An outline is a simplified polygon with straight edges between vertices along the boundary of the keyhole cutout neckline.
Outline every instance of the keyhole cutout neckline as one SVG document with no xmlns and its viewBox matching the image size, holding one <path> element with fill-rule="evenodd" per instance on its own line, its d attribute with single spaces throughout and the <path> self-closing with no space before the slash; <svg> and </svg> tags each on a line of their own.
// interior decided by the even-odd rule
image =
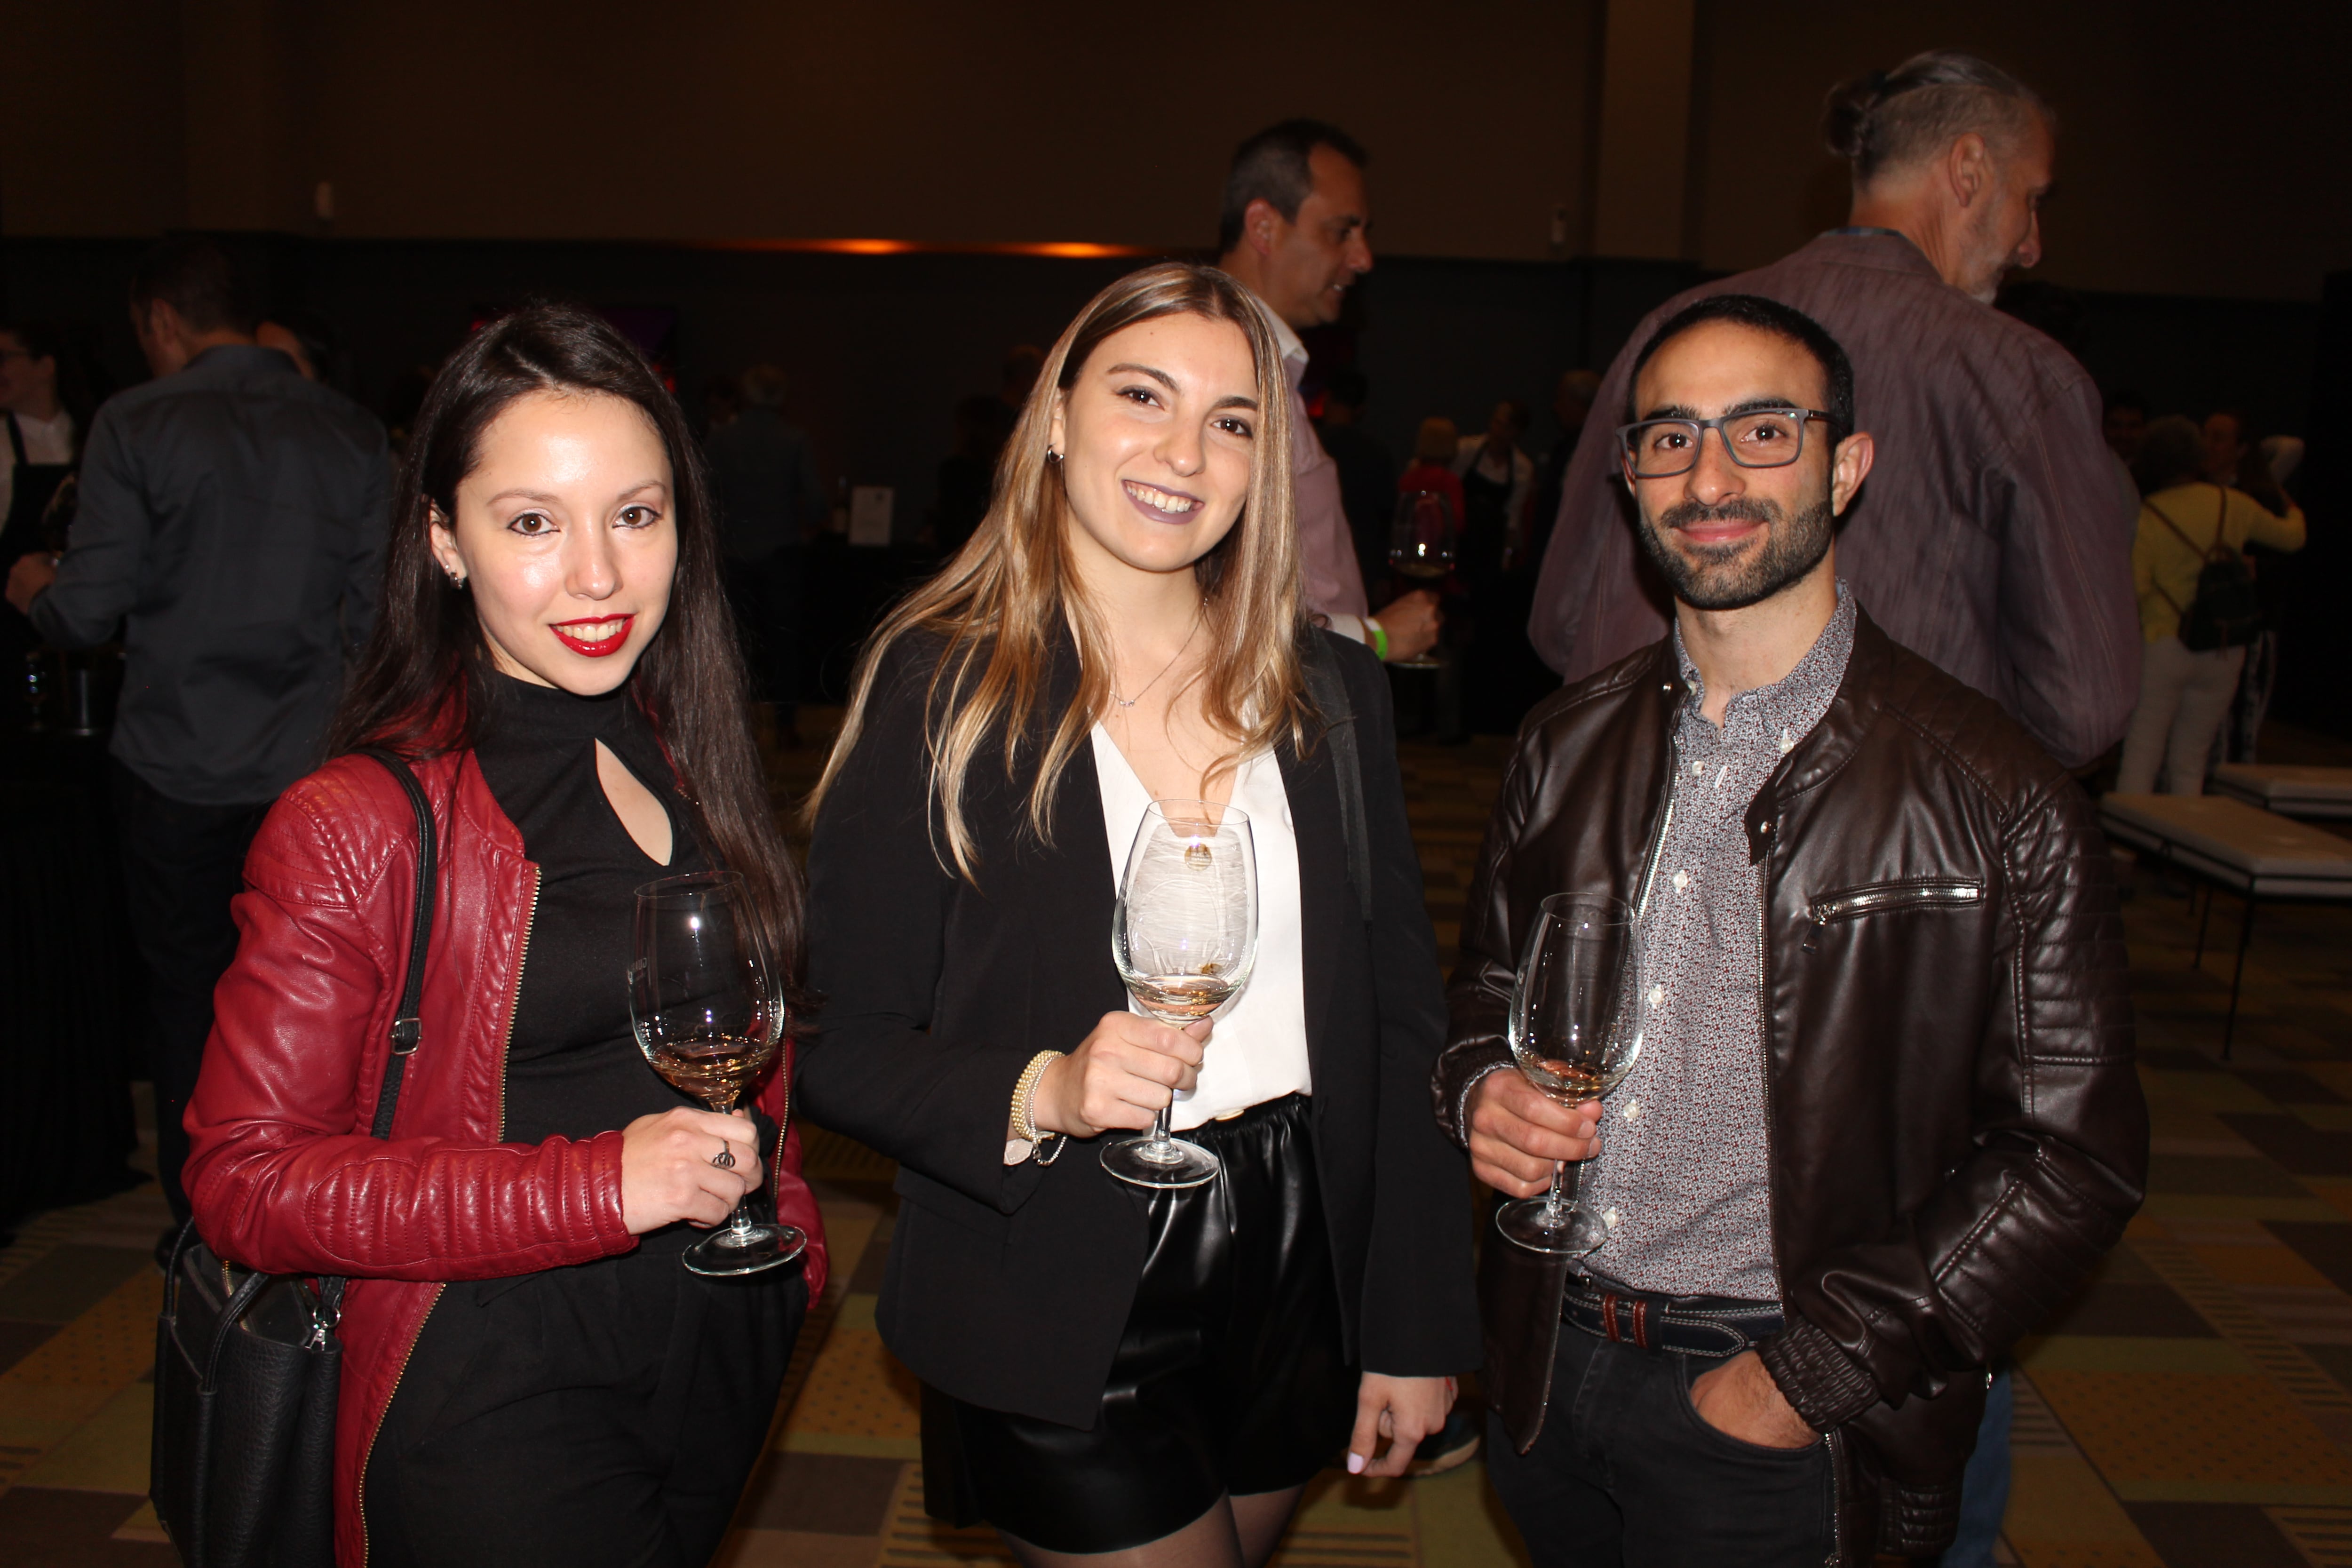
<svg viewBox="0 0 2352 1568">
<path fill-rule="evenodd" d="M 676 852 L 673 826 L 663 803 L 635 776 L 601 737 L 593 742 L 599 785 L 608 808 L 635 846 L 654 864 L 667 868 Z"/>
</svg>

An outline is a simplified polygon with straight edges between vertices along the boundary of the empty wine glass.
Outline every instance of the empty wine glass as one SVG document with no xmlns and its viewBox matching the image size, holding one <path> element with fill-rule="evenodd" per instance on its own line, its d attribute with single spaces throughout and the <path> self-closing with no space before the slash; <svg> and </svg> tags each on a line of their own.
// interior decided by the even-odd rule
<svg viewBox="0 0 2352 1568">
<path fill-rule="evenodd" d="M 1392 528 L 1390 564 L 1399 575 L 1433 590 L 1454 570 L 1456 521 L 1452 500 L 1440 490 L 1416 489 L 1401 495 Z M 1437 659 L 1426 654 L 1391 662 L 1395 668 L 1439 668 Z"/>
<path fill-rule="evenodd" d="M 1542 900 L 1514 986 L 1507 1025 L 1507 1040 L 1519 1070 L 1538 1091 L 1560 1104 L 1573 1106 L 1609 1095 L 1632 1069 L 1642 1043 L 1636 997 L 1640 982 L 1640 942 L 1633 912 L 1622 900 L 1605 895 L 1562 892 Z M 1607 1242 L 1608 1228 L 1574 1201 L 1575 1166 L 1562 1162 L 1546 1195 L 1505 1204 L 1496 1211 L 1496 1226 L 1508 1240 L 1534 1251 L 1581 1258 Z"/>
<path fill-rule="evenodd" d="M 1163 800 L 1148 806 L 1124 868 L 1112 925 L 1113 959 L 1129 991 L 1149 1016 L 1179 1027 L 1215 1013 L 1244 987 L 1254 966 L 1257 939 L 1258 908 L 1254 842 L 1248 816 L 1237 808 L 1208 802 Z M 1112 1142 L 1102 1152 L 1102 1164 L 1114 1177 L 1148 1189 L 1178 1190 L 1200 1185 L 1216 1177 L 1221 1163 L 1204 1149 L 1169 1135 L 1170 1109 L 1162 1108 L 1150 1134 Z"/>
<path fill-rule="evenodd" d="M 628 973 L 630 1011 L 636 1041 L 654 1069 L 676 1089 L 700 1099 L 713 1112 L 729 1113 L 771 1063 L 784 1040 L 787 1015 L 749 918 L 747 889 L 738 875 L 721 871 L 667 878 L 635 889 L 633 961 Z M 698 1275 L 746 1275 L 785 1263 L 801 1255 L 807 1237 L 794 1226 L 757 1224 L 750 1215 L 748 1190 L 727 1223 L 683 1253 L 684 1267 Z M 732 1169 L 732 1153 L 723 1150 L 715 1163 Z"/>
</svg>

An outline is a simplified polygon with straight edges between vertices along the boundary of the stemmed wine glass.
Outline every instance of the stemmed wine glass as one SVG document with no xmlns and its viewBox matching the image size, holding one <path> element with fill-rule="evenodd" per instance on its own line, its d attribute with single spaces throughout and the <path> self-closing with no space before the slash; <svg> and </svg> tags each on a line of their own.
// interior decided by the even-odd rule
<svg viewBox="0 0 2352 1568">
<path fill-rule="evenodd" d="M 1455 521 L 1452 500 L 1442 491 L 1420 489 L 1403 493 L 1399 501 L 1392 528 L 1390 564 L 1402 577 L 1415 580 L 1423 586 L 1433 587 L 1450 574 L 1454 565 Z M 1440 668 L 1438 660 L 1425 654 L 1412 658 L 1391 661 L 1394 668 Z"/>
<path fill-rule="evenodd" d="M 1159 800 L 1148 806 L 1124 868 L 1112 925 L 1113 960 L 1131 994 L 1149 1016 L 1179 1027 L 1213 1014 L 1244 988 L 1254 965 L 1257 942 L 1258 907 L 1254 843 L 1249 818 L 1238 808 L 1202 801 Z M 1106 1171 L 1124 1182 L 1151 1189 L 1178 1190 L 1198 1186 L 1216 1177 L 1222 1164 L 1204 1149 L 1169 1135 L 1170 1109 L 1162 1108 L 1150 1134 L 1111 1142 L 1100 1156 Z"/>
<path fill-rule="evenodd" d="M 1561 892 L 1542 900 L 1515 984 L 1507 1024 L 1508 1043 L 1519 1070 L 1539 1092 L 1566 1106 L 1606 1097 L 1633 1067 L 1642 1041 L 1637 999 L 1640 982 L 1640 941 L 1633 912 L 1622 900 L 1605 895 Z M 1504 1237 L 1528 1250 L 1580 1258 L 1603 1246 L 1608 1228 L 1576 1202 L 1570 1163 L 1562 1162 L 1546 1195 L 1507 1203 L 1496 1210 L 1496 1226 Z"/>
<path fill-rule="evenodd" d="M 667 878 L 643 885 L 635 892 L 634 959 L 628 973 L 630 1011 L 636 1041 L 654 1069 L 676 1089 L 700 1099 L 713 1112 L 729 1113 L 772 1060 L 786 1036 L 787 1015 L 749 917 L 748 890 L 737 874 L 720 871 Z M 742 1275 L 782 1265 L 800 1256 L 807 1238 L 797 1226 L 755 1223 L 750 1214 L 748 1191 L 726 1225 L 685 1251 L 682 1261 L 688 1271 L 711 1276 Z M 715 1163 L 732 1169 L 732 1153 L 723 1151 Z"/>
</svg>

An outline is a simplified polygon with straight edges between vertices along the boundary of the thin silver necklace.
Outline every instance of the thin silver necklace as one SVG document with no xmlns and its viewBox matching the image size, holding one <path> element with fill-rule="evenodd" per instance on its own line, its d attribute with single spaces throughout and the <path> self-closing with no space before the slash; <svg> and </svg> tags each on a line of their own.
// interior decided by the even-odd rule
<svg viewBox="0 0 2352 1568">
<path fill-rule="evenodd" d="M 1113 684 L 1110 693 L 1118 706 L 1124 710 L 1131 710 L 1183 655 L 1197 634 L 1201 617 L 1196 605 L 1196 614 L 1185 639 L 1160 671 L 1154 675 L 1132 698 L 1121 697 Z"/>
</svg>

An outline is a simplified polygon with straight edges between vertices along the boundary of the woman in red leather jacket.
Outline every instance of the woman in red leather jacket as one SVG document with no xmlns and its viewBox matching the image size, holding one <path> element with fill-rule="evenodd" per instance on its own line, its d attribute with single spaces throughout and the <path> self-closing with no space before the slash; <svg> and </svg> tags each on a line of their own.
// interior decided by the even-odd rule
<svg viewBox="0 0 2352 1568">
<path fill-rule="evenodd" d="M 330 736 L 331 761 L 278 801 L 253 847 L 235 911 L 241 936 L 189 1113 L 188 1185 L 200 1230 L 219 1253 L 257 1269 L 348 1276 L 335 1473 L 338 1562 L 400 1568 L 524 1563 L 701 1564 L 714 1552 L 766 1433 L 797 1328 L 826 1272 L 823 1235 L 785 1115 L 789 1058 L 761 1091 L 758 1121 L 696 1110 L 652 1073 L 632 1041 L 624 979 L 635 885 L 721 865 L 742 877 L 781 973 L 799 973 L 800 899 L 744 720 L 744 677 L 721 593 L 713 516 L 683 417 L 643 357 L 599 317 L 539 306 L 485 327 L 436 378 L 409 448 L 392 526 L 382 616 Z M 407 1065 L 388 1142 L 368 1137 L 407 954 L 416 851 L 412 807 L 365 745 L 406 756 L 435 808 L 440 864 L 417 1046 Z M 770 1177 L 779 1214 L 810 1234 L 804 1264 L 726 1280 L 689 1274 L 676 1255 Z"/>
</svg>

